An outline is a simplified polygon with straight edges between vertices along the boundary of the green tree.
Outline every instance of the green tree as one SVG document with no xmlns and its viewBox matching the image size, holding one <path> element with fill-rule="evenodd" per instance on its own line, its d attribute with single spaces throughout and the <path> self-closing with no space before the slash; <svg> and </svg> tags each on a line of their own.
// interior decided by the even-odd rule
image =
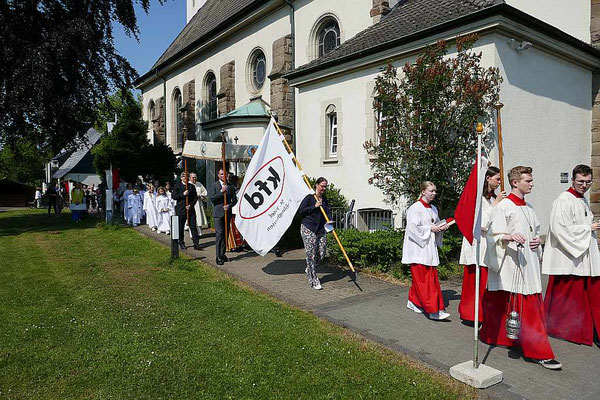
<svg viewBox="0 0 600 400">
<path fill-rule="evenodd" d="M 415 201 L 420 194 L 420 181 L 432 180 L 438 188 L 437 203 L 441 210 L 452 210 L 456 204 L 475 159 L 477 139 L 473 129 L 477 121 L 488 122 L 493 105 L 498 101 L 501 78 L 497 68 L 484 68 L 480 65 L 481 53 L 473 53 L 472 48 L 477 36 L 457 37 L 456 44 L 457 54 L 448 58 L 449 43 L 441 41 L 429 47 L 412 63 L 405 64 L 402 69 L 403 77 L 399 78 L 395 67 L 390 62 L 376 79 L 377 96 L 374 103 L 374 109 L 378 116 L 377 141 L 368 141 L 363 145 L 372 158 L 372 176 L 368 182 L 383 190 L 388 202 L 395 203 L 403 196 Z"/>
<path fill-rule="evenodd" d="M 78 138 L 83 136 L 97 115 L 98 105 L 106 101 L 108 94 L 118 88 L 129 89 L 138 75 L 126 59 L 115 50 L 113 35 L 113 25 L 122 26 L 126 33 L 137 38 L 138 30 L 134 4 L 140 4 L 144 12 L 148 11 L 150 0 L 75 0 L 67 1 L 45 0 L 0 1 L 0 107 L 0 143 L 13 143 L 22 138 L 49 148 L 55 153 Z"/>
<path fill-rule="evenodd" d="M 92 150 L 94 157 L 94 165 L 99 175 L 104 176 L 104 170 L 109 169 L 111 164 L 115 168 L 119 168 L 120 176 L 129 182 L 134 182 L 140 174 L 146 180 L 159 180 L 163 181 L 172 178 L 176 165 L 176 158 L 169 146 L 160 143 L 152 145 L 147 138 L 148 123 L 142 119 L 142 108 L 140 102 L 134 99 L 130 92 L 125 92 L 121 108 L 116 110 L 117 122 L 111 132 L 103 135 L 99 142 Z M 112 99 L 119 98 L 121 94 L 115 94 Z"/>
<path fill-rule="evenodd" d="M 7 144 L 0 149 L 0 178 L 6 178 L 23 183 L 34 185 L 40 185 L 44 177 L 45 162 L 49 159 L 49 154 L 38 146 L 26 139 L 22 138 L 13 143 Z"/>
</svg>

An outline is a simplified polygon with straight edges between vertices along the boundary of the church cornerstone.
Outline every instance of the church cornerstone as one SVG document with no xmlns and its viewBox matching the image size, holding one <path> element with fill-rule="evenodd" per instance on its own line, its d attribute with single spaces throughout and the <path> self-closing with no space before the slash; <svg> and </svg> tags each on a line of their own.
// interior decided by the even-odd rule
<svg viewBox="0 0 600 400">
<path fill-rule="evenodd" d="M 289 141 L 291 138 L 291 131 L 294 121 L 294 108 L 292 92 L 293 88 L 290 87 L 288 80 L 281 76 L 292 69 L 292 44 L 291 35 L 287 35 L 273 42 L 273 66 L 272 71 L 269 77 L 271 83 L 270 88 L 270 97 L 272 109 L 277 112 L 278 120 L 283 132 Z"/>
<path fill-rule="evenodd" d="M 372 0 L 372 8 L 370 11 L 370 15 L 372 18 L 374 24 L 381 20 L 382 16 L 386 15 L 391 10 L 389 6 L 389 0 Z"/>
<path fill-rule="evenodd" d="M 220 76 L 221 88 L 217 94 L 218 104 L 218 114 L 223 115 L 235 109 L 235 61 L 231 61 L 220 67 Z"/>
</svg>

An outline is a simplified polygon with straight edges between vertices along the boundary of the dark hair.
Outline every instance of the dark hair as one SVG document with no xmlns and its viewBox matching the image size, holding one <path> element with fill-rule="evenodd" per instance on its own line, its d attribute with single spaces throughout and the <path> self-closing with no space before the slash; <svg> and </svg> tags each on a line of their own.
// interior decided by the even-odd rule
<svg viewBox="0 0 600 400">
<path fill-rule="evenodd" d="M 318 177 L 320 178 L 317 178 L 316 183 L 316 185 L 318 185 L 323 182 L 328 182 L 326 178 L 322 177 Z"/>
<path fill-rule="evenodd" d="M 593 170 L 588 165 L 582 164 L 576 165 L 572 172 L 572 179 L 574 180 L 577 174 L 579 174 L 585 176 L 589 175 L 593 175 Z"/>
<path fill-rule="evenodd" d="M 487 178 L 490 178 L 500 173 L 500 169 L 494 166 L 489 166 L 486 172 L 483 184 L 483 193 L 482 191 L 483 196 L 489 199 L 491 197 L 489 196 L 494 196 L 494 193 L 489 190 Z"/>
</svg>

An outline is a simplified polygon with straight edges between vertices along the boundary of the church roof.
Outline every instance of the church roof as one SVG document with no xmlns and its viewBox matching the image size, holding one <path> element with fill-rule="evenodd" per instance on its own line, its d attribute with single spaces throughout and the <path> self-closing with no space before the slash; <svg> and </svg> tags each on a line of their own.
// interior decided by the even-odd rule
<svg viewBox="0 0 600 400">
<path fill-rule="evenodd" d="M 248 103 L 222 116 L 222 118 L 229 117 L 270 117 L 270 115 L 267 103 L 262 100 L 262 98 L 255 98 Z"/>
<path fill-rule="evenodd" d="M 226 27 L 248 14 L 251 9 L 255 9 L 259 5 L 269 0 L 207 0 L 206 2 L 191 19 L 171 44 L 155 63 L 147 74 L 153 70 L 169 63 L 176 58 L 185 54 L 201 44 L 215 36 L 215 34 L 221 31 Z"/>
<path fill-rule="evenodd" d="M 324 56 L 298 67 L 284 76 L 289 79 L 293 79 L 309 73 L 374 54 L 389 48 L 430 36 L 449 29 L 485 18 L 495 13 L 505 13 L 535 25 L 538 29 L 547 33 L 598 57 L 600 53 L 591 46 L 555 28 L 508 5 L 502 0 L 402 0 L 379 22 L 364 30 Z"/>
<path fill-rule="evenodd" d="M 71 172 L 94 172 L 93 164 L 93 158 L 90 152 L 91 148 L 99 141 L 101 134 L 91 127 L 84 136 L 84 140 L 80 141 L 76 150 L 72 152 L 66 160 L 52 176 L 52 178 L 61 178 Z"/>
</svg>

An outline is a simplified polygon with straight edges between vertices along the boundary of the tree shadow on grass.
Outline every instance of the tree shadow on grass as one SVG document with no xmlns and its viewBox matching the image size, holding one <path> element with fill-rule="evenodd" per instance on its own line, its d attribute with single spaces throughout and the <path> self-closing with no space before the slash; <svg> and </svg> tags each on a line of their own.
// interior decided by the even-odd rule
<svg viewBox="0 0 600 400">
<path fill-rule="evenodd" d="M 25 233 L 34 232 L 53 232 L 58 233 L 69 230 L 78 229 L 87 229 L 96 226 L 101 220 L 94 215 L 85 216 L 81 223 L 76 223 L 71 220 L 71 213 L 67 211 L 63 211 L 60 216 L 56 217 L 54 215 L 49 216 L 43 210 L 39 212 L 24 211 L 23 213 L 11 213 L 7 215 L 0 214 L 0 236 L 17 236 Z"/>
</svg>

